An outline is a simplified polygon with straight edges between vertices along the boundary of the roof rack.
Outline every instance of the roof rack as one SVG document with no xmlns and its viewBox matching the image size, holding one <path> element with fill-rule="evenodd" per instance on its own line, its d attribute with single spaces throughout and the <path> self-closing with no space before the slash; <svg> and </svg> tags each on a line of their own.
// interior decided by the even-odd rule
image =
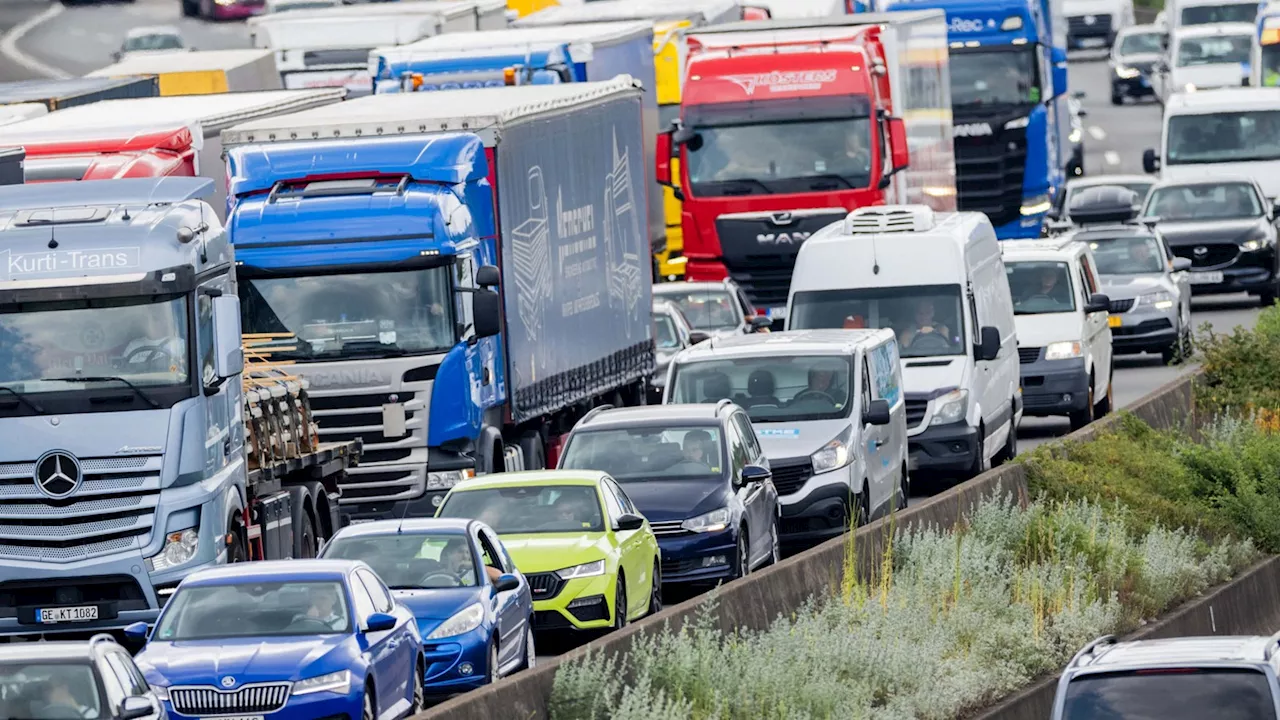
<svg viewBox="0 0 1280 720">
<path fill-rule="evenodd" d="M 723 398 L 717 402 L 716 407 L 716 412 L 718 413 L 727 405 L 732 405 L 734 404 L 732 400 L 728 398 Z"/>
<path fill-rule="evenodd" d="M 1113 645 L 1116 641 L 1116 636 L 1109 634 L 1094 639 L 1073 656 L 1067 667 L 1074 667 L 1083 657 L 1094 655 L 1096 649 L 1103 645 Z"/>
<path fill-rule="evenodd" d="M 107 633 L 99 633 L 92 636 L 89 641 L 91 647 L 103 642 L 108 642 L 114 644 L 116 643 L 115 637 Z"/>
<path fill-rule="evenodd" d="M 616 409 L 613 404 L 606 403 L 595 407 L 579 420 L 578 424 L 584 423 L 600 412 L 607 410 Z"/>
<path fill-rule="evenodd" d="M 1067 216 L 1074 225 L 1081 226 L 1091 224 L 1125 224 L 1133 222 L 1140 209 L 1140 199 L 1137 193 L 1122 186 L 1102 185 L 1081 189 L 1072 200 L 1067 210 Z"/>
</svg>

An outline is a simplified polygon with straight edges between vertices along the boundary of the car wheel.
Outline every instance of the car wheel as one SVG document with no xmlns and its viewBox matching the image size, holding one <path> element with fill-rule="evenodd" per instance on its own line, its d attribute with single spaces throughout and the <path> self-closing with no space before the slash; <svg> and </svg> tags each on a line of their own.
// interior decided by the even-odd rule
<svg viewBox="0 0 1280 720">
<path fill-rule="evenodd" d="M 864 483 L 855 499 L 855 504 L 852 528 L 854 529 L 862 527 L 869 523 L 870 515 L 869 495 L 868 486 Z"/>
<path fill-rule="evenodd" d="M 1111 104 L 1119 106 L 1124 104 L 1124 98 L 1123 94 L 1119 93 L 1113 89 L 1111 96 Z"/>
<path fill-rule="evenodd" d="M 498 652 L 496 641 L 491 639 L 488 645 L 486 665 L 486 684 L 490 684 L 499 679 Z"/>
<path fill-rule="evenodd" d="M 1099 401 L 1095 407 L 1095 417 L 1101 418 L 1111 413 L 1114 407 L 1114 374 L 1112 370 L 1109 374 L 1108 388 L 1106 393 L 1103 398 Z"/>
<path fill-rule="evenodd" d="M 1173 341 L 1170 345 L 1161 350 L 1161 358 L 1162 364 L 1168 366 L 1173 365 L 1180 361 L 1181 357 L 1181 352 L 1182 338 L 1180 337 Z"/>
<path fill-rule="evenodd" d="M 770 540 L 771 544 L 769 557 L 766 562 L 766 566 L 776 565 L 781 560 L 780 551 L 780 540 L 776 517 L 770 527 Z"/>
<path fill-rule="evenodd" d="M 1078 430 L 1084 427 L 1093 421 L 1093 416 L 1095 400 L 1095 391 L 1094 387 L 1095 381 L 1094 376 L 1090 375 L 1089 386 L 1087 393 L 1086 403 L 1084 408 L 1078 411 L 1071 412 L 1069 415 L 1070 425 L 1072 430 Z"/>
<path fill-rule="evenodd" d="M 526 628 L 523 658 L 519 670 L 528 670 L 534 668 L 536 664 L 536 651 L 534 633 L 532 627 L 532 620 L 530 617 Z"/>
<path fill-rule="evenodd" d="M 1263 290 L 1259 297 L 1260 301 L 1260 306 L 1263 308 L 1268 308 L 1275 304 L 1276 298 L 1276 293 L 1274 289 Z"/>
<path fill-rule="evenodd" d="M 376 708 L 374 698 L 374 685 L 366 685 L 363 699 L 362 720 L 377 720 Z"/>
<path fill-rule="evenodd" d="M 1017 453 L 1017 429 L 1012 417 L 1011 417 L 1009 432 L 1005 443 L 1000 452 L 994 460 L 993 465 L 998 466 L 1010 461 L 1016 457 Z"/>
<path fill-rule="evenodd" d="M 655 562 L 652 575 L 651 589 L 647 616 L 656 615 L 662 611 L 663 605 L 660 565 Z"/>
<path fill-rule="evenodd" d="M 975 457 L 970 469 L 969 474 L 970 478 L 979 476 L 988 469 L 987 460 L 985 456 L 985 427 L 981 424 L 978 429 L 978 436 Z"/>
<path fill-rule="evenodd" d="M 736 547 L 735 570 L 734 578 L 746 577 L 750 572 L 750 564 L 748 536 L 745 527 L 740 527 L 739 529 Z"/>
<path fill-rule="evenodd" d="M 898 510 L 904 510 L 909 506 L 910 490 L 910 481 L 908 468 L 904 465 L 901 469 L 899 488 L 899 501 Z"/>
<path fill-rule="evenodd" d="M 614 610 L 615 614 L 614 618 L 613 629 L 618 630 L 622 629 L 627 623 L 627 605 L 625 585 L 625 578 L 620 572 L 616 580 L 615 603 Z"/>
<path fill-rule="evenodd" d="M 422 711 L 426 708 L 426 701 L 424 683 L 425 666 L 419 661 L 416 665 L 414 674 L 413 683 L 412 707 L 409 714 L 412 715 Z"/>
</svg>

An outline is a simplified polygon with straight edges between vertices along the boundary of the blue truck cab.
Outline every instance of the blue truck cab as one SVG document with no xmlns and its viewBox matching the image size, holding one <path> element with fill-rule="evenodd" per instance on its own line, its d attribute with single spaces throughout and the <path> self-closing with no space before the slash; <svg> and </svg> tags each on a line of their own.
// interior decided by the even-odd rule
<svg viewBox="0 0 1280 720">
<path fill-rule="evenodd" d="M 1064 169 L 1071 157 L 1069 100 L 1067 85 L 1066 24 L 1060 0 L 878 0 L 878 11 L 940 9 L 946 11 L 950 52 L 951 96 L 959 210 L 987 213 L 1000 239 L 1038 238 L 1054 197 L 1066 180 Z"/>
</svg>

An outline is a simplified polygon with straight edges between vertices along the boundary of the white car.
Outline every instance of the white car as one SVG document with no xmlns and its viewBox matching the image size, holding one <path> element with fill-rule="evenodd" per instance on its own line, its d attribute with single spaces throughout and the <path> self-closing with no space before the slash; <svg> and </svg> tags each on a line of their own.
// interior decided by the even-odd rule
<svg viewBox="0 0 1280 720">
<path fill-rule="evenodd" d="M 135 28 L 129 31 L 124 40 L 120 49 L 113 54 L 114 61 L 119 62 L 127 56 L 171 53 L 192 51 L 196 48 L 187 46 L 179 29 L 172 26 L 151 26 Z"/>
</svg>

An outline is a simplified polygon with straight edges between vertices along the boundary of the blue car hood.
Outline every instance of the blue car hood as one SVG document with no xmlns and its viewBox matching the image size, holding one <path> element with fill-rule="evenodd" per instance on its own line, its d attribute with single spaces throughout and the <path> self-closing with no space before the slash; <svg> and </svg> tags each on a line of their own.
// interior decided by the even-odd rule
<svg viewBox="0 0 1280 720">
<path fill-rule="evenodd" d="M 651 522 L 665 522 L 688 519 L 725 506 L 728 502 L 730 494 L 725 481 L 717 478 L 707 479 L 632 481 L 623 483 L 625 491 L 636 507 Z"/>
<path fill-rule="evenodd" d="M 424 638 L 428 635 L 441 623 L 463 609 L 479 600 L 482 592 L 487 592 L 487 587 L 469 587 L 463 588 L 393 590 L 393 596 L 410 610 L 417 620 L 421 633 Z"/>
<path fill-rule="evenodd" d="M 135 659 L 149 680 L 162 685 L 220 685 L 222 678 L 228 676 L 235 678 L 236 687 L 245 683 L 293 680 L 337 671 L 349 667 L 344 653 L 326 664 L 323 660 L 353 638 L 349 634 L 317 636 L 226 638 L 170 642 L 150 641 Z"/>
</svg>

